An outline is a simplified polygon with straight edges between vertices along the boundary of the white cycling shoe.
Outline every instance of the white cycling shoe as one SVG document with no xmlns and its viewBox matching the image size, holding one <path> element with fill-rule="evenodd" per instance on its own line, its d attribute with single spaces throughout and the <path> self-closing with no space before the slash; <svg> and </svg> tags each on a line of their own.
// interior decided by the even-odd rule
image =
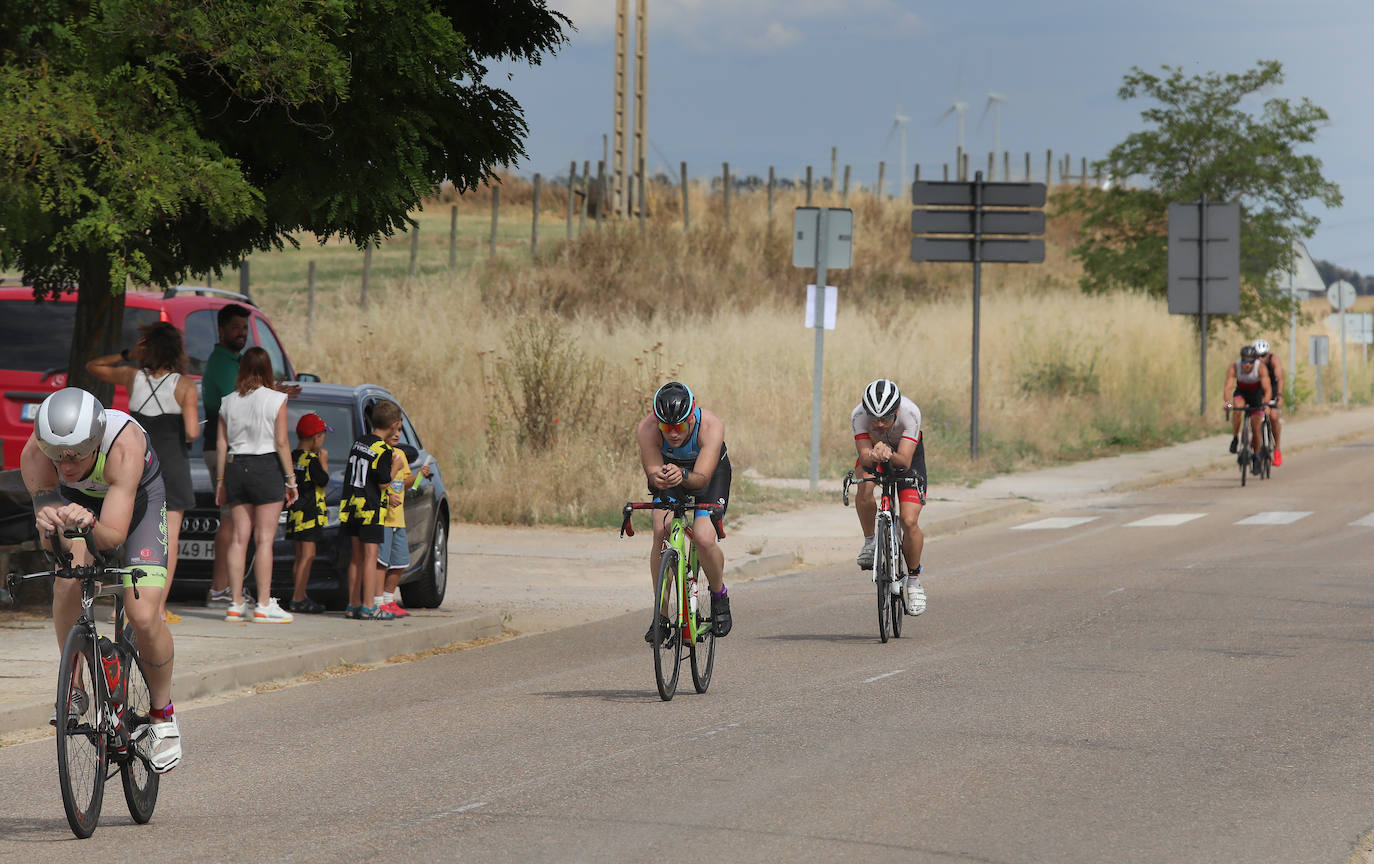
<svg viewBox="0 0 1374 864">
<path fill-rule="evenodd" d="M 876 547 L 876 537 L 866 538 L 860 552 L 857 557 L 857 563 L 860 569 L 871 571 L 873 570 Z"/>
<path fill-rule="evenodd" d="M 908 577 L 904 596 L 907 615 L 918 616 L 926 610 L 927 598 L 919 577 Z"/>
<path fill-rule="evenodd" d="M 167 773 L 179 765 L 182 754 L 178 722 L 174 714 L 170 720 L 141 726 L 135 730 L 133 737 L 137 753 L 146 760 L 153 771 L 159 774 Z"/>
</svg>

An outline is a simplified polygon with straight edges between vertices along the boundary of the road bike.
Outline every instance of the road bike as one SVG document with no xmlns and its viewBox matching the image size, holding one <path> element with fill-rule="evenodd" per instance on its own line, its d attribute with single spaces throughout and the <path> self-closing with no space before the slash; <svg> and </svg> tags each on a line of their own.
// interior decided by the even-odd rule
<svg viewBox="0 0 1374 864">
<path fill-rule="evenodd" d="M 1271 401 L 1252 408 L 1249 405 L 1238 407 L 1228 403 L 1225 407 L 1227 414 L 1234 410 L 1244 410 L 1245 414 L 1242 420 L 1237 453 L 1242 486 L 1246 485 L 1247 472 L 1254 474 L 1262 479 L 1268 479 L 1272 466 L 1272 431 L 1266 409 L 1275 403 Z M 1261 413 L 1261 440 L 1258 452 L 1254 449 L 1250 429 L 1249 416 L 1256 413 Z"/>
<path fill-rule="evenodd" d="M 1273 428 L 1268 410 L 1262 415 L 1261 426 L 1261 448 L 1260 453 L 1261 457 L 1262 477 L 1269 480 L 1273 464 L 1274 442 Z M 1275 407 L 1276 401 L 1272 400 L 1265 405 L 1266 409 Z"/>
<path fill-rule="evenodd" d="M 880 464 L 874 467 L 878 473 L 873 477 L 855 478 L 853 469 L 845 475 L 842 497 L 845 506 L 850 506 L 849 490 L 856 484 L 871 482 L 880 485 L 880 500 L 875 522 L 875 550 L 873 576 L 877 592 L 879 634 L 881 643 L 889 642 L 889 630 L 894 638 L 900 638 L 905 610 L 904 597 L 908 584 L 908 572 L 903 556 L 901 540 L 901 524 L 895 509 L 895 503 L 898 499 L 896 474 Z"/>
<path fill-rule="evenodd" d="M 24 580 L 44 578 L 80 580 L 82 612 L 65 639 L 59 669 L 55 716 L 59 783 L 66 816 L 73 833 L 79 838 L 89 838 L 98 824 L 106 781 L 119 772 L 128 809 L 135 822 L 145 824 L 152 818 L 158 797 L 159 777 L 132 739 L 134 731 L 151 721 L 151 699 L 143 664 L 131 625 L 124 620 L 123 577 L 128 577 L 138 598 L 137 582 L 147 576 L 141 569 L 111 567 L 90 540 L 90 528 L 63 531 L 66 538 L 85 540 L 94 562 L 89 565 L 73 565 L 71 552 L 63 552 L 52 534 L 48 534 L 49 544 L 60 551 L 45 550 L 52 570 L 27 574 L 9 574 L 6 581 L 9 593 L 16 597 Z M 116 638 L 99 635 L 92 607 L 96 598 L 114 597 Z"/>
<path fill-rule="evenodd" d="M 630 519 L 634 510 L 647 509 L 671 511 L 672 515 L 665 532 L 656 581 L 656 603 L 653 615 L 652 633 L 655 672 L 659 696 L 664 701 L 670 701 L 676 692 L 684 651 L 688 654 L 694 687 L 697 693 L 706 693 L 712 677 L 716 646 L 710 613 L 710 590 L 703 599 L 698 597 L 700 565 L 692 531 L 692 523 L 698 510 L 709 514 L 719 540 L 726 536 L 721 522 L 722 506 L 715 504 L 695 503 L 690 496 L 685 499 L 656 502 L 627 502 L 623 507 L 622 537 L 635 535 Z"/>
</svg>

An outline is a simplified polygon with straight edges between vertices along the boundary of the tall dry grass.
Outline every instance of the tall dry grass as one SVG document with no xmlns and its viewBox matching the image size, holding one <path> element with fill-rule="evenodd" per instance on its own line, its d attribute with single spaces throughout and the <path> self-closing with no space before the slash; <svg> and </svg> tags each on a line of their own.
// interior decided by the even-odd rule
<svg viewBox="0 0 1374 864">
<path fill-rule="evenodd" d="M 643 234 L 635 223 L 587 228 L 574 243 L 550 242 L 534 261 L 476 259 L 456 272 L 380 279 L 367 314 L 338 294 L 319 303 L 308 343 L 300 284 L 267 284 L 254 288 L 288 339 L 297 366 L 339 382 L 375 381 L 392 388 L 411 413 L 427 446 L 441 458 L 458 518 L 479 521 L 600 524 L 613 519 L 619 503 L 643 492 L 631 430 L 660 382 L 681 377 L 723 420 L 736 473 L 752 467 L 768 477 L 808 474 L 814 333 L 802 325 L 805 272 L 791 267 L 790 223 L 799 195 L 779 194 L 771 223 L 762 192 L 733 200 L 730 231 L 724 231 L 723 201 L 696 188 L 690 203 L 693 227 L 686 235 L 664 199 Z M 856 221 L 853 270 L 832 272 L 841 292 L 838 328 L 825 334 L 821 476 L 836 478 L 854 459 L 848 416 L 865 381 L 892 376 L 923 410 L 931 480 L 946 482 L 1222 432 L 1221 411 L 1198 415 L 1197 339 L 1188 318 L 1168 315 L 1162 302 L 1135 295 L 1087 298 L 1075 288 L 1077 270 L 1065 254 L 1075 227 L 1061 216 L 1050 220 L 1045 265 L 985 267 L 981 327 L 980 461 L 969 460 L 971 277 L 968 266 L 914 264 L 907 259 L 909 206 L 861 193 L 851 196 Z M 1248 335 L 1224 330 L 1209 348 L 1208 404 L 1219 403 L 1225 364 Z M 1350 351 L 1352 392 L 1362 402 L 1374 396 L 1374 376 L 1357 349 Z M 1339 368 L 1327 367 L 1326 396 L 1340 393 Z M 1265 334 L 1282 358 L 1288 357 L 1284 334 Z"/>
</svg>

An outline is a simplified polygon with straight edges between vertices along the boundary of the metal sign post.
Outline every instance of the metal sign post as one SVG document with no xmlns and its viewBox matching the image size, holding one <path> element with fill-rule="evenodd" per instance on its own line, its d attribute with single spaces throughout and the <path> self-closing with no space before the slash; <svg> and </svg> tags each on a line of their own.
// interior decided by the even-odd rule
<svg viewBox="0 0 1374 864">
<path fill-rule="evenodd" d="M 853 210 L 845 208 L 799 207 L 794 212 L 794 237 L 793 264 L 797 267 L 814 267 L 816 271 L 813 314 L 815 335 L 812 426 L 810 464 L 810 490 L 818 490 L 822 398 L 823 353 L 825 322 L 825 299 L 828 269 L 849 269 L 852 260 Z"/>
<path fill-rule="evenodd" d="M 1207 316 L 1239 313 L 1240 268 L 1239 263 L 1240 215 L 1239 203 L 1209 202 L 1204 194 L 1199 202 L 1168 204 L 1168 310 L 1170 314 L 1194 314 L 1199 316 L 1201 369 L 1200 376 L 1200 415 L 1206 415 L 1206 382 Z"/>
<path fill-rule="evenodd" d="M 1322 401 L 1322 367 L 1328 364 L 1329 358 L 1328 337 L 1324 335 L 1314 335 L 1310 337 L 1309 350 L 1309 363 L 1316 368 L 1315 380 L 1316 388 L 1316 400 L 1319 405 Z"/>
<path fill-rule="evenodd" d="M 925 209 L 913 210 L 911 258 L 915 262 L 930 261 L 972 262 L 973 266 L 973 308 L 971 365 L 970 456 L 975 461 L 978 457 L 979 360 L 982 263 L 1038 263 L 1044 260 L 1044 239 L 1017 235 L 1043 234 L 1045 225 L 1043 209 L 990 210 L 985 208 L 1043 208 L 1046 200 L 1045 184 L 1021 183 L 984 183 L 982 172 L 976 172 L 973 182 L 915 182 L 912 188 L 912 203 Z M 927 205 L 946 205 L 938 210 Z M 969 235 L 967 236 L 919 236 L 924 235 Z"/>
<path fill-rule="evenodd" d="M 1341 359 L 1342 375 L 1342 406 L 1348 406 L 1348 372 L 1346 358 L 1347 332 L 1347 317 L 1346 310 L 1350 309 L 1354 304 L 1357 292 L 1352 284 L 1344 280 L 1339 280 L 1328 287 L 1328 300 L 1337 311 L 1340 316 Z"/>
</svg>

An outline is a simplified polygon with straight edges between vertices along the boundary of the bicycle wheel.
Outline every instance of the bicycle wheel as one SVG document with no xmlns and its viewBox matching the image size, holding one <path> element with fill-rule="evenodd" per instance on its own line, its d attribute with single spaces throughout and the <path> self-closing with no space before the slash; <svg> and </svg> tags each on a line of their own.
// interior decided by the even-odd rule
<svg viewBox="0 0 1374 864">
<path fill-rule="evenodd" d="M 666 550 L 661 557 L 658 579 L 658 601 L 655 608 L 653 630 L 655 671 L 658 691 L 662 701 L 670 701 L 674 696 L 680 673 L 680 665 L 683 649 L 681 634 L 681 599 L 678 588 L 677 564 L 678 554 L 673 550 Z M 666 627 L 663 613 L 666 598 L 667 608 Z"/>
<path fill-rule="evenodd" d="M 1262 477 L 1266 480 L 1270 478 L 1273 461 L 1273 452 L 1274 448 L 1271 422 L 1266 414 L 1262 423 Z"/>
<path fill-rule="evenodd" d="M 140 726 L 150 723 L 151 698 L 143 663 L 137 651 L 131 628 L 127 627 L 120 641 L 121 667 L 124 673 L 121 683 L 122 724 L 126 733 L 131 734 Z M 136 754 L 133 746 L 129 745 L 125 753 L 121 754 L 120 771 L 125 798 L 130 814 L 136 823 L 144 824 L 151 820 L 156 804 L 159 786 L 159 775 L 153 772 L 148 764 Z"/>
<path fill-rule="evenodd" d="M 877 533 L 880 540 L 876 543 L 875 556 L 875 580 L 877 592 L 879 634 L 881 643 L 888 642 L 891 614 L 891 579 L 894 569 L 891 546 L 889 541 L 890 531 L 888 521 L 889 517 L 884 513 L 879 516 Z"/>
<path fill-rule="evenodd" d="M 712 601 L 712 596 L 709 587 L 698 600 L 697 625 L 699 632 L 696 642 L 690 645 L 690 659 L 693 684 L 697 693 L 705 693 L 709 686 L 712 674 L 716 647 L 716 638 L 711 624 L 709 607 Z"/>
<path fill-rule="evenodd" d="M 1251 464 L 1251 451 L 1249 442 L 1248 421 L 1246 423 L 1242 436 L 1242 442 L 1239 456 L 1241 483 L 1243 487 L 1246 485 L 1247 472 Z"/>
<path fill-rule="evenodd" d="M 71 829 L 78 838 L 90 838 L 98 823 L 107 771 L 106 737 L 99 719 L 103 690 L 96 676 L 101 675 L 94 642 L 86 628 L 79 624 L 70 631 L 65 643 L 61 659 L 57 692 L 57 752 L 59 781 L 64 808 Z M 78 712 L 73 709 L 83 705 L 85 710 Z"/>
<path fill-rule="evenodd" d="M 902 595 L 899 589 L 895 594 L 890 589 L 889 594 L 891 627 L 893 638 L 900 638 L 905 612 Z M 895 551 L 892 557 L 895 563 L 893 570 L 894 586 L 898 586 L 902 577 L 906 572 L 906 566 L 900 543 L 900 534 L 895 525 L 892 534 L 892 542 Z"/>
</svg>

